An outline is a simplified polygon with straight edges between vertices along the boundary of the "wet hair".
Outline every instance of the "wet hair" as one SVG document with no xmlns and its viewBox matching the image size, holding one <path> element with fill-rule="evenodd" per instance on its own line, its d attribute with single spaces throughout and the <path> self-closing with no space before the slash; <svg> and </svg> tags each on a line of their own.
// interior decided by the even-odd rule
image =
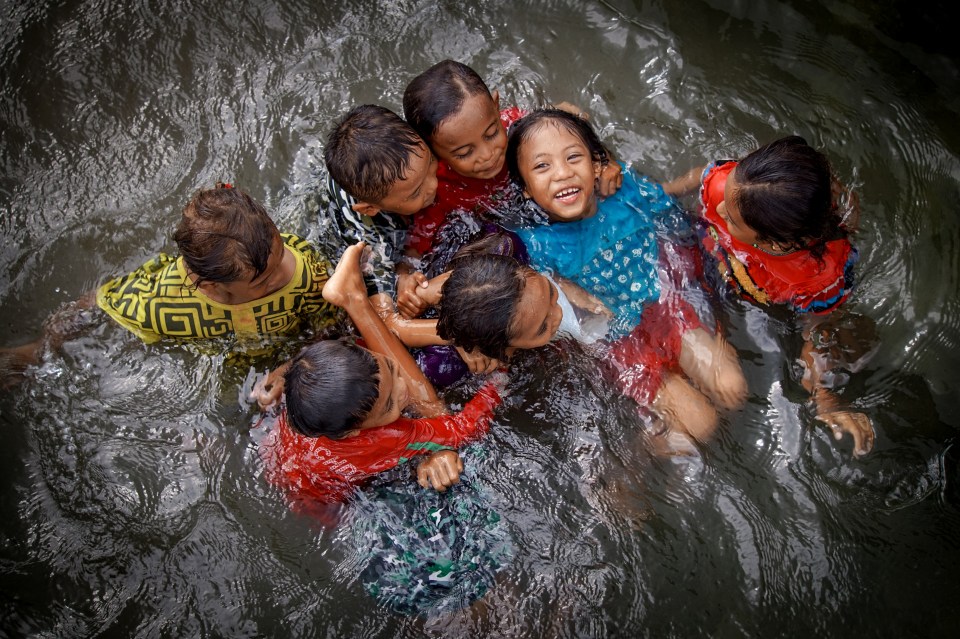
<svg viewBox="0 0 960 639">
<path fill-rule="evenodd" d="M 492 98 L 491 92 L 480 76 L 471 68 L 461 63 L 448 59 L 434 65 L 413 79 L 406 87 L 403 98 L 403 106 L 405 118 L 424 140 L 430 141 L 439 127 L 445 120 L 459 112 L 468 97 L 476 95 L 486 95 Z"/>
<path fill-rule="evenodd" d="M 309 437 L 325 436 L 332 439 L 340 438 L 348 431 L 358 427 L 368 415 L 378 399 L 380 375 L 378 365 L 371 352 L 349 341 L 325 340 L 304 347 L 292 360 L 284 377 L 287 412 L 290 424 L 297 432 Z"/>
<path fill-rule="evenodd" d="M 404 178 L 412 155 L 420 157 L 422 153 L 428 152 L 422 139 L 411 126 L 389 109 L 374 105 L 362 105 L 352 109 L 341 119 L 329 134 L 324 153 L 324 159 L 328 172 L 335 182 L 358 201 L 377 204 L 385 198 L 395 183 Z"/>
<path fill-rule="evenodd" d="M 610 155 L 587 120 L 559 109 L 538 109 L 529 113 L 513 124 L 509 130 L 506 154 L 506 164 L 513 181 L 523 188 L 525 184 L 519 169 L 519 149 L 534 134 L 549 124 L 566 131 L 578 138 L 588 150 L 593 161 L 605 166 L 610 162 Z"/>
<path fill-rule="evenodd" d="M 755 231 L 760 240 L 776 242 L 786 247 L 808 249 L 816 259 L 821 260 L 828 241 L 845 235 L 833 197 L 831 167 L 826 157 L 808 145 L 801 136 L 788 136 L 764 145 L 740 160 L 735 170 L 735 178 L 738 186 L 734 200 L 745 224 Z"/>
<path fill-rule="evenodd" d="M 469 253 L 452 261 L 450 265 L 452 272 L 443 285 L 436 332 L 441 337 L 468 351 L 476 349 L 488 356 L 504 361 L 508 359 L 506 351 L 517 332 L 514 323 L 518 306 L 528 278 L 537 273 L 510 256 L 486 253 Z"/>
<path fill-rule="evenodd" d="M 258 277 L 266 270 L 272 249 L 279 232 L 263 206 L 242 190 L 219 184 L 216 188 L 198 191 L 183 209 L 180 223 L 172 236 L 186 265 L 195 277 L 196 286 L 205 281 L 224 283 L 244 280 L 249 281 Z"/>
</svg>

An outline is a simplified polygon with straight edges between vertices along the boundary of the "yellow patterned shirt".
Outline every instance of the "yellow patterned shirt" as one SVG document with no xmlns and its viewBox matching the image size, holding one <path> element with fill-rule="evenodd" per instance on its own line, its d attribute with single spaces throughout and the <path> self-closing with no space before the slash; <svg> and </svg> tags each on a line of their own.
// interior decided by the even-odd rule
<svg viewBox="0 0 960 639">
<path fill-rule="evenodd" d="M 305 240 L 293 234 L 282 234 L 283 242 L 296 259 L 295 272 L 289 283 L 269 296 L 241 304 L 227 305 L 210 299 L 192 284 L 187 275 L 182 259 L 162 254 L 131 273 L 105 283 L 97 292 L 97 304 L 116 321 L 149 344 L 166 337 L 185 339 L 221 338 L 235 336 L 241 340 L 269 336 L 292 335 L 308 325 L 318 328 L 331 324 L 336 316 L 336 310 L 323 300 L 321 293 L 331 267 L 328 261 Z"/>
</svg>

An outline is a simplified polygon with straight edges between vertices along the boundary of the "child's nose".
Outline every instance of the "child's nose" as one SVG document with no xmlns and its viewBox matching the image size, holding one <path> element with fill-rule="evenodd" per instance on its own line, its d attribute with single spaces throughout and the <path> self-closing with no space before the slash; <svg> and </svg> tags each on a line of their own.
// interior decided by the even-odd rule
<svg viewBox="0 0 960 639">
<path fill-rule="evenodd" d="M 564 162 L 558 162 L 556 166 L 556 175 L 558 179 L 562 179 L 566 178 L 574 174 L 572 167 L 568 163 Z"/>
</svg>

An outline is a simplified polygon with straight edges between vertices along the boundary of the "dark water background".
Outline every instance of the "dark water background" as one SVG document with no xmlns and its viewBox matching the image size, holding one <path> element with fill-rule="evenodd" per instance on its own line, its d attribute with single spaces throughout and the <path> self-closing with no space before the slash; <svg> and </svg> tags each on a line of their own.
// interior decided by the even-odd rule
<svg viewBox="0 0 960 639">
<path fill-rule="evenodd" d="M 509 528 L 517 552 L 482 608 L 444 617 L 407 618 L 376 608 L 349 568 L 346 539 L 290 512 L 261 476 L 255 447 L 263 435 L 241 398 L 249 369 L 212 354 L 170 345 L 147 347 L 111 323 L 101 322 L 45 359 L 23 384 L 0 393 L 0 635 L 48 637 L 181 636 L 413 637 L 417 636 L 736 637 L 954 636 L 960 619 L 960 492 L 956 441 L 960 418 L 960 65 L 947 2 L 846 1 L 545 1 L 144 2 L 3 0 L 0 4 L 0 345 L 31 339 L 52 310 L 173 245 L 169 238 L 183 204 L 195 190 L 228 179 L 266 203 L 282 229 L 310 233 L 325 136 L 334 118 L 356 103 L 376 102 L 399 111 L 403 88 L 415 74 L 447 56 L 469 63 L 512 105 L 567 99 L 585 107 L 618 155 L 656 178 L 669 178 L 709 159 L 740 156 L 774 137 L 797 132 L 828 153 L 841 179 L 859 190 L 863 208 L 858 289 L 848 306 L 876 320 L 882 346 L 867 368 L 851 378 L 845 396 L 877 422 L 876 450 L 860 461 L 814 426 L 790 361 L 800 344 L 790 323 L 736 303 L 726 308 L 731 340 L 740 352 L 751 389 L 749 405 L 726 421 L 699 461 L 662 461 L 650 455 L 627 405 L 595 382 L 594 368 L 572 351 L 550 347 L 520 359 L 512 397 L 484 444 L 488 497 Z"/>
</svg>

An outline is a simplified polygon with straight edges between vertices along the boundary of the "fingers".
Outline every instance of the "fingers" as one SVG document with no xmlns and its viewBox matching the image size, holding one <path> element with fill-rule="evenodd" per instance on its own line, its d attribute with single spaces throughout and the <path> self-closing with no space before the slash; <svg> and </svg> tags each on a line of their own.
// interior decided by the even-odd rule
<svg viewBox="0 0 960 639">
<path fill-rule="evenodd" d="M 459 482 L 459 478 L 463 468 L 462 460 L 455 451 L 442 451 L 433 454 L 417 468 L 418 483 L 424 488 L 432 487 L 439 492 L 443 492 L 449 487 Z"/>
<path fill-rule="evenodd" d="M 467 366 L 470 372 L 474 374 L 485 374 L 490 373 L 498 369 L 501 365 L 498 359 L 489 357 L 485 355 L 478 350 L 466 351 L 457 346 L 457 351 L 461 358 Z"/>
<path fill-rule="evenodd" d="M 418 271 L 407 275 L 402 274 L 398 276 L 397 289 L 397 307 L 403 317 L 407 319 L 412 319 L 419 316 L 431 305 L 421 297 L 419 292 L 428 288 L 429 282 L 424 274 Z"/>
<path fill-rule="evenodd" d="M 397 309 L 405 319 L 413 319 L 419 316 L 425 309 L 420 300 L 416 295 L 404 295 L 397 298 Z"/>
<path fill-rule="evenodd" d="M 854 441 L 854 456 L 859 457 L 864 456 L 872 450 L 875 439 L 875 432 L 871 421 L 866 414 L 858 412 L 835 411 L 815 417 L 830 428 L 835 440 L 841 441 L 845 433 L 849 433 Z"/>
<path fill-rule="evenodd" d="M 601 171 L 600 186 L 600 196 L 607 197 L 614 194 L 621 188 L 623 180 L 622 170 L 619 164 L 612 162 Z"/>
</svg>

